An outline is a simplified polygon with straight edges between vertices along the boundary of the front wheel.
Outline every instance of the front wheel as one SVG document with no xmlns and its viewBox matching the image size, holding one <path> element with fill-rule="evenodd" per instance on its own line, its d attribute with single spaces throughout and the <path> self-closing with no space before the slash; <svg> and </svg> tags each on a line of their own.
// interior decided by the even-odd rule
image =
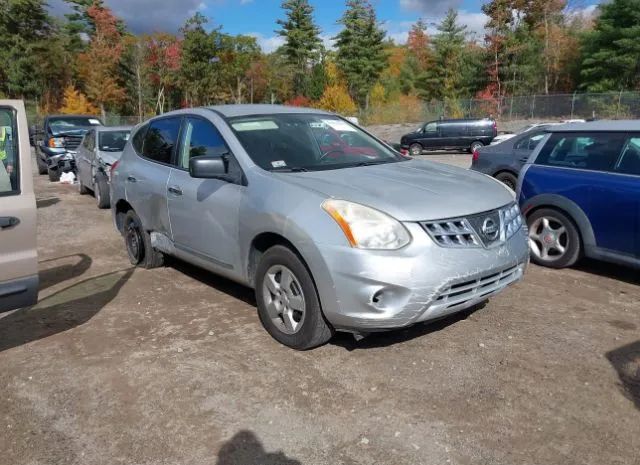
<svg viewBox="0 0 640 465">
<path fill-rule="evenodd" d="M 39 175 L 43 175 L 47 174 L 48 170 L 47 164 L 37 155 L 36 156 L 36 161 L 38 172 Z"/>
<path fill-rule="evenodd" d="M 262 324 L 269 334 L 280 343 L 297 350 L 307 350 L 324 344 L 333 336 L 333 330 L 324 318 L 313 280 L 305 265 L 295 253 L 285 246 L 274 246 L 263 255 L 256 272 L 255 289 L 259 317 Z"/>
<path fill-rule="evenodd" d="M 409 151 L 412 156 L 418 156 L 422 154 L 423 153 L 423 149 L 422 145 L 418 143 L 415 143 L 410 146 Z"/>
<path fill-rule="evenodd" d="M 504 184 L 512 190 L 515 191 L 517 186 L 517 178 L 513 173 L 507 172 L 502 172 L 495 176 L 496 179 Z"/>
<path fill-rule="evenodd" d="M 53 182 L 57 182 L 60 180 L 61 174 L 59 169 L 51 170 L 53 169 L 48 169 L 48 176 L 50 181 Z"/>
<path fill-rule="evenodd" d="M 558 269 L 572 266 L 579 259 L 581 251 L 581 242 L 579 233 L 573 221 L 565 214 L 557 210 L 544 208 L 536 211 L 527 218 L 527 222 L 529 229 L 529 238 L 532 261 L 539 265 Z"/>
<path fill-rule="evenodd" d="M 125 217 L 123 234 L 126 248 L 131 264 L 139 267 L 150 269 L 162 266 L 164 257 L 162 253 L 153 249 L 149 233 L 145 231 L 138 216 L 133 210 L 129 210 Z"/>
</svg>

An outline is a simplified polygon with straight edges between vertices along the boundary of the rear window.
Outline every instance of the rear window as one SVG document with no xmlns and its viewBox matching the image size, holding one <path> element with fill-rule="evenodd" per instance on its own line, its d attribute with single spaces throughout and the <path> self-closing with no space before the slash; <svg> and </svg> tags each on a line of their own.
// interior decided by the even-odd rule
<svg viewBox="0 0 640 465">
<path fill-rule="evenodd" d="M 0 108 L 0 196 L 4 196 L 17 194 L 19 190 L 18 181 L 18 151 L 17 130 L 15 122 L 15 115 L 14 110 L 7 108 Z"/>
<path fill-rule="evenodd" d="M 612 170 L 619 156 L 626 138 L 624 134 L 616 133 L 554 133 L 545 145 L 534 163 L 540 165 L 600 171 L 608 171 Z"/>
<path fill-rule="evenodd" d="M 130 134 L 130 130 L 121 130 L 117 131 L 101 131 L 99 134 L 99 151 L 116 152 L 122 152 L 129 138 Z"/>
</svg>

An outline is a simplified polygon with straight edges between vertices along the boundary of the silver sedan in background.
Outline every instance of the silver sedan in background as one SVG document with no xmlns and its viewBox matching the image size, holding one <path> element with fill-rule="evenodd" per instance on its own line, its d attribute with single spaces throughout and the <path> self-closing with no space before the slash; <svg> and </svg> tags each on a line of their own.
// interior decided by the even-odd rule
<svg viewBox="0 0 640 465">
<path fill-rule="evenodd" d="M 131 126 L 119 126 L 105 127 L 101 126 L 90 129 L 85 135 L 77 150 L 75 157 L 77 180 L 79 192 L 83 195 L 93 192 L 99 209 L 110 208 L 110 192 L 109 188 L 111 168 L 119 159 L 129 138 L 131 130 Z"/>
<path fill-rule="evenodd" d="M 376 138 L 339 116 L 317 110 L 265 105 L 238 105 L 179 110 L 153 119 L 137 127 L 112 173 L 112 211 L 132 264 L 149 268 L 161 265 L 165 254 L 180 258 L 255 289 L 259 317 L 266 330 L 279 342 L 296 349 L 307 349 L 326 343 L 336 329 L 362 335 L 373 331 L 390 330 L 440 318 L 478 304 L 522 278 L 529 256 L 527 237 L 513 194 L 499 182 L 474 172 L 431 162 L 406 158 Z"/>
</svg>

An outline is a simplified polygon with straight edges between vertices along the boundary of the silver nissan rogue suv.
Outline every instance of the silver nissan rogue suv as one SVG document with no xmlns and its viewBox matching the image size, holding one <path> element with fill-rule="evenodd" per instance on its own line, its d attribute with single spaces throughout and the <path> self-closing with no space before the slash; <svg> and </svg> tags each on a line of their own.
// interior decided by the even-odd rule
<svg viewBox="0 0 640 465">
<path fill-rule="evenodd" d="M 335 330 L 361 334 L 398 328 L 438 318 L 476 305 L 522 278 L 529 256 L 527 236 L 513 192 L 487 176 L 459 168 L 404 157 L 373 136 L 339 116 L 318 110 L 265 105 L 235 105 L 180 110 L 157 117 L 135 128 L 119 162 L 112 169 L 111 203 L 116 227 L 122 233 L 131 263 L 148 268 L 161 265 L 166 253 L 256 289 L 259 318 L 267 331 L 278 341 L 295 349 L 308 349 L 327 342 Z"/>
</svg>

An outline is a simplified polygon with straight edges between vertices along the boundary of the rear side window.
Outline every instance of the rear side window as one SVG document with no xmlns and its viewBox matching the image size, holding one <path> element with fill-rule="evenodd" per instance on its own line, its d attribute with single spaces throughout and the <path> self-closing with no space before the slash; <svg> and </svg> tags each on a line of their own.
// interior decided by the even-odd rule
<svg viewBox="0 0 640 465">
<path fill-rule="evenodd" d="M 545 145 L 534 163 L 540 165 L 600 171 L 608 171 L 613 170 L 615 164 L 619 157 L 621 150 L 626 138 L 623 134 L 615 133 L 554 133 Z"/>
<path fill-rule="evenodd" d="M 19 193 L 18 179 L 19 167 L 18 151 L 17 130 L 14 110 L 7 108 L 0 108 L 0 196 L 15 195 Z"/>
<path fill-rule="evenodd" d="M 144 139 L 143 148 L 143 156 L 154 161 L 167 164 L 171 163 L 172 158 L 178 139 L 181 121 L 181 118 L 165 118 L 150 122 Z"/>
<path fill-rule="evenodd" d="M 627 140 L 620 157 L 616 164 L 615 169 L 616 172 L 624 174 L 636 175 L 640 175 L 640 133 L 639 135 L 635 135 Z"/>
<path fill-rule="evenodd" d="M 135 133 L 132 139 L 132 145 L 134 149 L 138 154 L 142 154 L 143 148 L 144 139 L 148 128 L 148 124 L 145 124 L 138 129 Z"/>
<path fill-rule="evenodd" d="M 544 136 L 544 133 L 537 133 L 523 138 L 515 145 L 515 149 L 517 149 L 533 151 Z"/>
</svg>

